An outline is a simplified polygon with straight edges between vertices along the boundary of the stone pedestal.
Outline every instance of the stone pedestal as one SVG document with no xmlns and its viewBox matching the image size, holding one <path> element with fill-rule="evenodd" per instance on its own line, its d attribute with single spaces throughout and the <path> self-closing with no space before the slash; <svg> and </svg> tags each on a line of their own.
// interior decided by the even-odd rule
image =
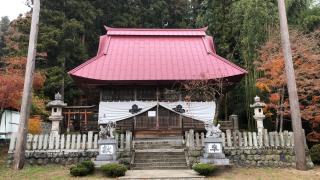
<svg viewBox="0 0 320 180">
<path fill-rule="evenodd" d="M 60 123 L 63 119 L 63 116 L 49 116 L 49 120 L 52 121 L 51 132 L 51 133 L 55 134 L 59 134 L 60 132 Z"/>
<path fill-rule="evenodd" d="M 263 134 L 264 127 L 263 122 L 263 121 L 265 117 L 266 116 L 260 116 L 262 117 L 258 116 L 254 116 L 254 118 L 256 121 L 258 134 Z"/>
<path fill-rule="evenodd" d="M 226 158 L 224 152 L 223 154 L 223 149 L 222 145 L 223 139 L 221 138 L 208 137 L 210 138 L 205 138 L 204 142 L 205 144 L 204 154 L 203 157 L 200 158 L 200 162 L 203 163 L 208 163 L 218 165 L 229 165 L 229 159 Z"/>
<path fill-rule="evenodd" d="M 99 153 L 94 162 L 97 167 L 99 167 L 102 165 L 110 163 L 114 163 L 117 162 L 117 158 L 116 154 L 117 150 L 117 142 L 115 139 L 111 138 L 109 139 L 100 139 L 98 142 L 99 149 Z"/>
</svg>

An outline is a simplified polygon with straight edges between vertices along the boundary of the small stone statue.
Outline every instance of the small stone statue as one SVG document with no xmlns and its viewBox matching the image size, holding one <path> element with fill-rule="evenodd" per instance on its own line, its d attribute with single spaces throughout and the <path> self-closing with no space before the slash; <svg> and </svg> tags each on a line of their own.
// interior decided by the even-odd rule
<svg viewBox="0 0 320 180">
<path fill-rule="evenodd" d="M 107 124 L 106 123 L 104 128 L 104 125 L 101 124 L 99 127 L 100 127 L 100 130 L 99 135 L 101 139 L 109 139 L 114 138 L 114 131 L 116 127 L 116 123 L 111 121 L 109 122 Z"/>
<path fill-rule="evenodd" d="M 219 124 L 216 126 L 213 125 L 213 123 L 206 123 L 205 126 L 206 132 L 207 130 L 206 137 L 210 137 L 217 138 L 221 137 L 221 133 L 222 131 L 220 129 L 220 124 Z"/>
</svg>

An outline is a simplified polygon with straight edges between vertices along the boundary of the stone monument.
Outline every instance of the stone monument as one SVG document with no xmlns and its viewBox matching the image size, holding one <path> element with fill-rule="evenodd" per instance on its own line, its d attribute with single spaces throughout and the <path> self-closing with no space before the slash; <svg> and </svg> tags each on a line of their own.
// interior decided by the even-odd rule
<svg viewBox="0 0 320 180">
<path fill-rule="evenodd" d="M 110 163 L 114 163 L 117 162 L 117 153 L 116 155 L 117 149 L 117 142 L 115 138 L 114 137 L 114 131 L 116 127 L 116 123 L 111 121 L 105 124 L 100 124 L 99 127 L 100 128 L 98 144 L 99 148 L 99 153 L 94 162 L 97 167 L 99 167 L 102 165 Z"/>
<path fill-rule="evenodd" d="M 230 164 L 229 159 L 226 158 L 224 153 L 223 152 L 223 148 L 222 144 L 223 140 L 221 137 L 220 123 L 216 126 L 212 124 L 214 123 L 206 123 L 205 126 L 206 132 L 207 130 L 206 137 L 204 140 L 205 147 L 204 148 L 204 153 L 203 157 L 200 158 L 200 162 L 203 163 L 209 163 L 217 165 L 228 165 Z"/>
<path fill-rule="evenodd" d="M 233 125 L 233 129 L 236 130 L 240 129 L 239 128 L 239 123 L 238 116 L 234 114 L 233 114 L 229 116 L 229 121 L 231 121 Z"/>
<path fill-rule="evenodd" d="M 52 101 L 47 104 L 47 107 L 49 107 L 53 110 L 51 110 L 51 114 L 48 119 L 52 121 L 51 132 L 51 133 L 55 134 L 59 134 L 60 132 L 60 123 L 63 119 L 62 112 L 63 107 L 67 106 L 67 104 L 62 101 L 62 98 L 59 92 L 56 94 L 55 95 L 55 100 Z"/>
<path fill-rule="evenodd" d="M 253 117 L 256 121 L 257 126 L 258 134 L 262 135 L 263 133 L 264 128 L 263 121 L 265 117 L 264 112 L 263 114 L 263 109 L 266 105 L 265 103 L 261 102 L 260 101 L 260 97 L 256 96 L 255 97 L 254 99 L 255 103 L 249 106 L 252 108 L 254 108 L 254 115 Z"/>
</svg>

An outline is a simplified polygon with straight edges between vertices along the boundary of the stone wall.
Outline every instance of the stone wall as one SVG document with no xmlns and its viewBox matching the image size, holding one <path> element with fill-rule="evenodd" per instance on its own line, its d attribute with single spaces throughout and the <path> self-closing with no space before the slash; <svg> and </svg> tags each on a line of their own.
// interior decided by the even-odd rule
<svg viewBox="0 0 320 180">
<path fill-rule="evenodd" d="M 233 165 L 237 166 L 252 167 L 295 167 L 295 155 L 294 150 L 295 149 L 286 147 L 282 148 L 268 147 L 264 147 L 266 148 L 254 148 L 250 149 L 246 148 L 229 148 L 224 150 L 224 152 L 226 156 L 230 161 Z M 313 164 L 309 155 L 308 150 L 306 151 L 307 155 L 307 164 L 309 168 L 313 168 Z"/>
<path fill-rule="evenodd" d="M 295 167 L 295 156 L 294 149 L 286 147 L 282 148 L 269 147 L 261 148 L 246 148 L 238 147 L 236 148 L 228 148 L 224 149 L 224 153 L 229 160 L 232 165 L 242 167 Z M 200 162 L 200 158 L 203 153 L 203 148 L 198 148 L 190 149 L 189 147 L 188 151 L 188 158 L 190 168 L 194 164 Z M 309 155 L 309 150 L 306 151 L 307 157 L 307 165 L 309 168 L 313 168 L 313 164 Z"/>
<path fill-rule="evenodd" d="M 85 160 L 94 160 L 98 153 L 98 134 L 94 134 L 91 130 L 86 134 L 63 134 L 59 135 L 53 134 L 44 134 L 36 135 L 28 134 L 27 138 L 26 151 L 25 155 L 26 159 L 26 164 L 36 165 L 57 164 L 67 165 L 76 163 L 81 162 Z M 122 162 L 129 162 L 130 164 L 131 159 L 132 133 L 128 131 L 126 134 L 116 134 L 116 138 L 118 143 L 117 159 Z M 10 141 L 9 149 L 8 154 L 8 165 L 12 164 L 13 158 L 13 153 L 15 149 L 16 141 L 16 135 L 13 135 Z"/>
<path fill-rule="evenodd" d="M 61 151 L 63 152 L 46 151 L 40 152 L 42 151 L 36 151 L 30 152 L 30 151 L 26 153 L 25 154 L 26 160 L 26 164 L 35 165 L 59 164 L 64 165 L 69 165 L 84 161 L 85 160 L 92 160 L 98 155 L 98 151 L 77 151 L 79 152 L 73 151 Z M 8 165 L 12 164 L 13 158 L 13 154 L 11 153 L 9 154 L 8 155 Z"/>
<path fill-rule="evenodd" d="M 236 166 L 253 167 L 289 167 L 295 166 L 295 157 L 293 148 L 294 146 L 293 137 L 291 132 L 278 133 L 265 131 L 264 135 L 258 135 L 254 132 L 227 131 L 221 135 L 224 140 L 223 145 L 224 153 L 231 163 Z M 28 135 L 26 149 L 26 163 L 42 165 L 49 164 L 60 164 L 64 165 L 73 164 L 85 160 L 94 159 L 98 153 L 98 135 L 91 132 L 87 134 L 57 135 L 52 134 L 38 135 Z M 198 133 L 191 130 L 185 133 L 186 155 L 188 164 L 190 167 L 194 164 L 200 162 L 200 158 L 203 154 L 204 140 L 205 136 L 204 133 Z M 117 158 L 119 162 L 130 163 L 132 160 L 132 136 L 130 132 L 126 132 L 126 134 L 120 134 L 116 135 L 118 146 Z M 15 148 L 16 137 L 12 136 L 10 143 L 8 154 L 8 164 L 12 163 L 13 157 L 13 152 Z M 309 167 L 313 167 L 309 154 L 307 148 L 307 161 Z"/>
<path fill-rule="evenodd" d="M 276 132 L 267 132 L 267 130 L 264 130 L 263 134 L 258 134 L 255 132 L 241 132 L 237 130 L 233 131 L 228 130 L 222 134 L 223 143 L 222 141 L 223 150 L 227 158 L 229 159 L 231 164 L 236 166 L 253 167 L 295 167 L 294 141 L 292 132 L 285 131 L 280 133 Z M 192 130 L 185 132 L 185 140 L 187 148 L 187 160 L 190 167 L 194 164 L 200 162 L 200 158 L 204 152 L 203 148 L 204 146 L 203 142 L 206 136 L 202 133 L 196 133 Z M 308 167 L 312 169 L 313 165 L 311 160 L 307 146 L 306 145 L 306 150 Z"/>
</svg>

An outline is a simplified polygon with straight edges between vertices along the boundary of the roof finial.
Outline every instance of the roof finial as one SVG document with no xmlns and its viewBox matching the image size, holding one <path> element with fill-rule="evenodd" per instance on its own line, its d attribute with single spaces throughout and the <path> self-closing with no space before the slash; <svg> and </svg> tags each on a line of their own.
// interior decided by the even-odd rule
<svg viewBox="0 0 320 180">
<path fill-rule="evenodd" d="M 60 93 L 59 92 L 55 94 L 55 100 L 62 100 L 62 97 Z"/>
</svg>

